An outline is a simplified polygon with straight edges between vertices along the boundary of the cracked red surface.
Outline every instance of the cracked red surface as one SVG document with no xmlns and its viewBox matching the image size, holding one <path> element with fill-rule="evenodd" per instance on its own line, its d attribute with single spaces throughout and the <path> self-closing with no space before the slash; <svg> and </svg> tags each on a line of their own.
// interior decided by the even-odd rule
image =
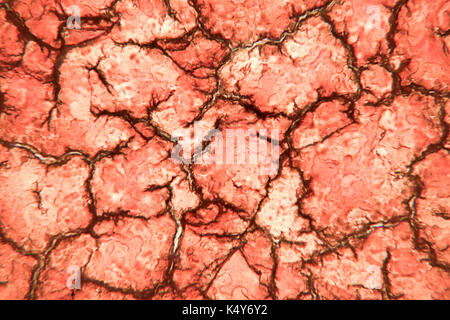
<svg viewBox="0 0 450 320">
<path fill-rule="evenodd" d="M 450 7 L 447 0 L 352 0 L 282 1 L 194 0 L 28 1 L 10 0 L 0 4 L 0 299 L 450 299 L 450 170 L 450 69 L 449 41 Z M 274 152 L 258 159 L 275 170 L 261 173 L 261 163 L 211 162 L 218 153 L 235 154 L 240 146 L 226 144 L 217 150 L 217 138 L 204 138 L 214 130 L 221 132 L 225 141 L 233 135 L 232 128 L 247 145 L 254 138 Z M 192 159 L 201 156 L 210 162 L 179 162 L 172 158 L 180 128 L 196 143 Z M 80 11 L 80 28 L 69 28 L 68 21 L 74 17 L 74 8 Z M 72 270 L 79 270 L 79 287 L 74 283 Z"/>
</svg>

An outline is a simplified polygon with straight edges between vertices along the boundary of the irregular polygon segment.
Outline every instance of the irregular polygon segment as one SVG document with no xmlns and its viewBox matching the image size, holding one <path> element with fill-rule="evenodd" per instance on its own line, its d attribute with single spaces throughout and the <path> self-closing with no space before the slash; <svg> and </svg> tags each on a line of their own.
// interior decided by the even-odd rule
<svg viewBox="0 0 450 320">
<path fill-rule="evenodd" d="M 34 1 L 31 6 L 28 1 L 19 0 L 11 2 L 11 7 L 7 9 L 7 12 L 10 20 L 14 21 L 21 29 L 25 36 L 39 40 L 43 46 L 58 48 L 61 46 L 61 39 L 58 38 L 59 28 L 61 22 L 58 16 L 59 6 L 57 1 L 51 0 L 52 1 L 42 0 Z"/>
<path fill-rule="evenodd" d="M 211 236 L 205 236 L 197 235 L 188 225 L 185 229 L 179 251 L 179 255 L 173 277 L 175 284 L 182 290 L 190 286 L 194 286 L 203 292 L 205 292 L 228 256 L 234 252 L 234 248 L 238 247 L 239 241 L 234 239 Z"/>
<path fill-rule="evenodd" d="M 23 46 L 24 46 L 23 42 L 21 39 L 19 31 L 15 25 L 7 21 L 7 15 L 5 11 L 1 9 L 0 14 L 0 59 L 2 67 L 8 67 L 8 65 L 13 66 L 20 61 L 24 50 Z"/>
<path fill-rule="evenodd" d="M 120 17 L 120 21 L 113 29 L 111 35 L 113 40 L 120 42 L 134 41 L 140 43 L 148 43 L 158 38 L 177 38 L 195 27 L 196 13 L 194 9 L 188 5 L 188 0 L 182 0 L 170 1 L 156 0 L 148 1 L 141 0 L 137 1 L 121 1 L 116 4 L 115 10 Z M 166 2 L 170 4 L 170 9 L 166 6 Z"/>
<path fill-rule="evenodd" d="M 29 292 L 32 275 L 37 263 L 35 259 L 29 256 L 24 256 L 17 252 L 10 246 L 4 243 L 0 243 L 0 299 L 5 300 L 23 299 L 27 297 Z"/>
<path fill-rule="evenodd" d="M 208 289 L 208 295 L 215 299 L 249 299 L 253 300 L 258 299 L 264 299 L 267 295 L 267 289 L 260 284 L 258 275 L 249 266 L 247 262 L 240 252 L 236 251 L 220 270 L 215 279 L 212 286 Z"/>
<path fill-rule="evenodd" d="M 403 7 L 399 14 L 398 27 L 398 31 L 394 39 L 396 44 L 395 55 L 407 63 L 407 67 L 401 72 L 402 83 L 406 85 L 412 82 L 423 86 L 429 89 L 448 91 L 448 85 L 450 82 L 450 61 L 448 36 L 440 35 L 450 28 L 450 20 L 447 18 L 450 13 L 450 2 L 443 0 L 429 2 L 428 1 L 409 1 L 407 6 Z"/>
<path fill-rule="evenodd" d="M 330 27 L 319 18 L 314 17 L 302 23 L 298 30 L 278 46 L 268 45 L 238 51 L 233 56 L 230 62 L 221 69 L 220 75 L 227 92 L 248 96 L 258 109 L 264 112 L 277 112 L 287 114 L 292 114 L 307 104 L 316 101 L 319 95 L 326 96 L 336 93 L 343 94 L 351 94 L 356 92 L 357 88 L 352 71 L 347 65 L 347 53 L 342 43 L 331 34 Z"/>
<path fill-rule="evenodd" d="M 318 108 L 312 112 L 308 112 L 302 120 L 299 126 L 293 131 L 293 147 L 300 149 L 320 142 L 324 139 L 335 133 L 339 130 L 344 128 L 351 123 L 351 120 L 346 113 L 348 107 L 346 104 L 336 100 L 336 101 L 327 102 L 320 104 Z"/>
<path fill-rule="evenodd" d="M 327 229 L 326 233 L 333 238 L 342 234 L 357 230 L 359 226 L 370 221 L 377 221 L 407 214 L 408 210 L 407 201 L 413 194 L 414 183 L 405 176 L 411 162 L 431 144 L 439 141 L 442 129 L 438 120 L 439 106 L 431 99 L 419 96 L 412 96 L 408 98 L 398 98 L 390 108 L 360 107 L 359 123 L 348 127 L 319 144 L 302 150 L 299 165 L 305 175 L 305 179 L 310 181 L 311 192 L 302 202 L 302 210 L 313 218 L 319 227 Z"/>
<path fill-rule="evenodd" d="M 133 216 L 152 217 L 168 210 L 166 202 L 170 196 L 170 182 L 182 171 L 170 160 L 170 144 L 156 137 L 148 142 L 137 139 L 130 144 L 129 149 L 123 155 L 119 155 L 113 158 L 106 158 L 96 164 L 96 169 L 91 183 L 98 215 L 106 213 L 114 215 L 123 212 Z"/>
<path fill-rule="evenodd" d="M 391 11 L 397 1 L 393 0 L 374 0 L 368 1 L 347 0 L 339 2 L 339 5 L 334 6 L 328 14 L 337 32 L 342 35 L 346 36 L 348 44 L 352 46 L 358 65 L 364 65 L 371 58 L 377 54 L 383 54 L 387 55 L 389 51 L 388 42 L 386 38 L 391 28 Z"/>
<path fill-rule="evenodd" d="M 86 276 L 96 284 L 96 280 L 115 288 L 123 288 L 127 292 L 153 290 L 159 283 L 163 282 L 168 268 L 173 239 L 175 232 L 175 223 L 168 214 L 158 218 L 154 218 L 147 221 L 139 219 L 125 219 L 118 222 L 106 221 L 97 225 L 95 231 L 99 236 L 97 249 L 93 254 L 89 263 L 86 267 Z"/>
<path fill-rule="evenodd" d="M 280 177 L 271 183 L 269 190 L 268 196 L 262 203 L 260 210 L 257 215 L 256 223 L 267 230 L 274 238 L 279 239 L 282 237 L 291 240 L 296 240 L 298 235 L 307 230 L 309 226 L 307 219 L 300 217 L 297 204 L 297 199 L 301 197 L 303 193 L 303 186 L 301 182 L 300 175 L 297 171 L 289 168 L 283 168 Z"/>
<path fill-rule="evenodd" d="M 247 1 L 229 0 L 221 1 L 203 0 L 193 1 L 194 7 L 201 13 L 200 20 L 208 30 L 214 34 L 218 34 L 225 39 L 231 40 L 234 45 L 245 43 L 254 42 L 261 38 L 279 38 L 283 31 L 294 26 L 296 21 L 295 17 L 306 11 L 325 5 L 328 2 L 323 0 L 309 1 L 306 0 L 296 1 L 287 0 L 277 1 L 264 0 L 260 1 L 254 0 Z"/>
<path fill-rule="evenodd" d="M 442 151 L 430 155 L 416 166 L 416 172 L 422 180 L 423 186 L 423 190 L 421 196 L 415 201 L 416 219 L 419 229 L 421 229 L 421 234 L 432 247 L 437 261 L 433 261 L 445 266 L 450 266 L 450 254 L 449 250 L 450 244 L 450 193 L 448 187 L 448 181 L 442 177 L 450 177 L 450 156 L 447 151 Z"/>
<path fill-rule="evenodd" d="M 31 251 L 43 251 L 49 244 L 51 238 L 59 234 L 73 232 L 85 228 L 89 224 L 91 216 L 87 205 L 88 201 L 85 191 L 85 181 L 89 174 L 89 169 L 86 163 L 79 158 L 74 158 L 61 166 L 47 167 L 41 164 L 39 160 L 35 159 L 26 151 L 15 148 L 8 151 L 2 147 L 0 157 L 2 158 L 1 162 L 6 161 L 6 166 L 0 170 L 0 182 L 3 187 L 0 190 L 0 198 L 2 203 L 0 207 L 0 222 L 6 235 L 20 246 Z"/>
</svg>

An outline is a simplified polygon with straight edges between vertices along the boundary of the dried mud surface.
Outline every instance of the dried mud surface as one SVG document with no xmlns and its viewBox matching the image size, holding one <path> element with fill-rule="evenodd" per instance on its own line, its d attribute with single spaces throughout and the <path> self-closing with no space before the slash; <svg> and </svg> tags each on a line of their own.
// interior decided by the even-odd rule
<svg viewBox="0 0 450 320">
<path fill-rule="evenodd" d="M 0 2 L 0 299 L 450 299 L 450 133 L 450 3 L 446 0 L 342 0 L 338 1 L 312 0 L 88 0 L 13 0 Z M 279 168 L 271 174 L 261 175 L 249 164 L 179 164 L 170 159 L 175 143 L 171 138 L 179 128 L 192 130 L 196 122 L 208 130 L 279 128 Z M 71 266 L 81 268 L 80 289 L 69 288 L 67 284 Z M 81 18 L 80 29 L 68 27 L 72 6 L 78 6 Z"/>
</svg>

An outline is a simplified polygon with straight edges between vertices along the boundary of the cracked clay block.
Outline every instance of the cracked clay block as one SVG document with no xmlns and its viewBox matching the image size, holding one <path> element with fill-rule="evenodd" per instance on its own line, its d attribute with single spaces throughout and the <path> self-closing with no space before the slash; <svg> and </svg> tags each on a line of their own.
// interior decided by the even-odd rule
<svg viewBox="0 0 450 320">
<path fill-rule="evenodd" d="M 33 1 L 9 0 L 0 2 L 0 299 L 450 299 L 450 3 L 445 0 L 278 0 L 87 0 Z"/>
</svg>

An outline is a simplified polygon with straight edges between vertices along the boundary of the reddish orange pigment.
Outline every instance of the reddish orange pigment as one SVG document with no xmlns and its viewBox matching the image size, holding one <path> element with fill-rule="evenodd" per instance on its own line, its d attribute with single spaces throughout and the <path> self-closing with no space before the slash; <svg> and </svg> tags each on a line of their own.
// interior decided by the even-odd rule
<svg viewBox="0 0 450 320">
<path fill-rule="evenodd" d="M 246 0 L 88 0 L 41 0 L 37 1 L 9 0 L 0 3 L 0 299 L 450 299 L 450 31 L 450 2 L 446 0 Z M 275 151 L 256 158 L 275 169 L 264 173 L 260 162 L 249 162 L 242 152 L 260 152 L 265 148 Z M 183 147 L 180 160 L 205 155 L 210 161 L 174 161 L 173 151 L 182 144 L 192 148 L 192 154 Z M 219 163 L 215 155 L 231 152 L 238 157 Z M 219 143 L 231 137 L 238 145 Z M 205 135 L 196 134 L 199 127 Z"/>
</svg>

